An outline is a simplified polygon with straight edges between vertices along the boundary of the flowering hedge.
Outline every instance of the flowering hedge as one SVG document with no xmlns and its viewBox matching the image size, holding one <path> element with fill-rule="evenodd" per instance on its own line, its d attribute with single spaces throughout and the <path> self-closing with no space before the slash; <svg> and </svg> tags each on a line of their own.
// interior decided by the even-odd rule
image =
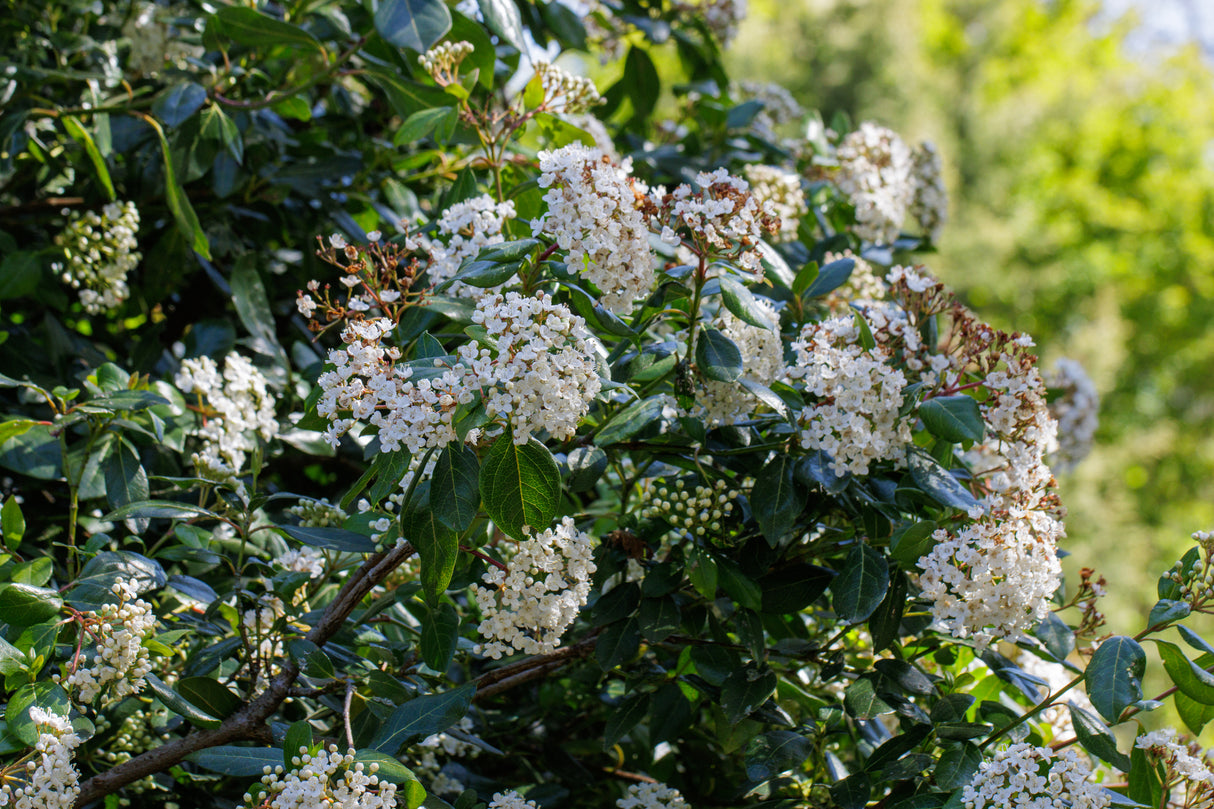
<svg viewBox="0 0 1214 809">
<path fill-rule="evenodd" d="M 1074 362 L 1042 374 L 1029 336 L 992 329 L 918 262 L 947 221 L 939 154 L 875 124 L 825 126 L 778 87 L 729 81 L 718 59 L 744 8 L 736 3 L 597 4 L 579 13 L 557 2 L 403 0 L 252 7 L 58 2 L 51 9 L 20 2 L 3 25 L 21 33 L 0 85 L 0 266 L 3 503 L 0 661 L 6 704 L 0 736 L 0 805 L 255 807 L 879 807 L 1196 805 L 1214 780 L 1203 752 L 1166 729 L 1119 743 L 1111 731 L 1170 700 L 1193 734 L 1214 715 L 1214 648 L 1181 622 L 1213 599 L 1210 534 L 1160 579 L 1160 600 L 1137 635 L 1110 634 L 1096 605 L 1105 584 L 1091 569 L 1066 588 L 1058 560 L 1065 515 L 1052 471 L 1080 461 L 1095 429 L 1096 392 Z M 623 61 L 619 79 L 604 91 L 544 56 L 581 52 Z M 1145 700 L 1141 682 L 1151 646 L 1175 688 Z M 1174 626 L 1190 650 L 1156 636 Z"/>
</svg>

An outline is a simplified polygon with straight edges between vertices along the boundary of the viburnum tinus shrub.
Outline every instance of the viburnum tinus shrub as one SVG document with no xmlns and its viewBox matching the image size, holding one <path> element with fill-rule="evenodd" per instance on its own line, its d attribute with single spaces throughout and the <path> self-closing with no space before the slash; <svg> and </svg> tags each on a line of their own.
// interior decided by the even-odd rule
<svg viewBox="0 0 1214 809">
<path fill-rule="evenodd" d="M 778 86 L 728 80 L 717 58 L 745 9 L 739 3 L 591 4 L 380 0 L 379 4 L 18 3 L 0 25 L 14 32 L 0 91 L 0 267 L 3 506 L 0 510 L 0 662 L 5 704 L 0 740 L 0 805 L 23 807 L 843 807 L 1199 805 L 1214 778 L 1203 750 L 1165 729 L 1119 739 L 1110 730 L 1168 702 L 1194 735 L 1212 716 L 1214 648 L 1182 622 L 1214 600 L 1208 533 L 1159 581 L 1160 600 L 1133 635 L 1109 633 L 1097 604 L 1106 584 L 1091 568 L 1066 587 L 1058 560 L 1066 520 L 1053 472 L 1079 462 L 1095 430 L 1097 392 L 1075 362 L 1043 371 L 1030 336 L 991 328 L 919 262 L 947 222 L 940 154 L 873 123 L 824 125 Z M 622 62 L 604 91 L 574 73 L 579 54 Z M 1141 685 L 1151 647 L 1175 687 L 1146 700 Z M 1188 649 L 1158 637 L 1174 626 Z"/>
</svg>

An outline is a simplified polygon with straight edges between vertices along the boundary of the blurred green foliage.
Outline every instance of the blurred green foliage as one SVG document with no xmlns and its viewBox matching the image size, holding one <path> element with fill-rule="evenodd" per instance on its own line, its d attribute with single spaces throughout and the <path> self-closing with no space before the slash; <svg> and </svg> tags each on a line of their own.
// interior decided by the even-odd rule
<svg viewBox="0 0 1214 809">
<path fill-rule="evenodd" d="M 1165 54 L 1131 53 L 1122 44 L 1136 20 L 1102 20 L 1098 3 L 1080 0 L 1028 3 L 1018 0 L 824 0 L 795 7 L 759 0 L 733 52 L 734 74 L 782 82 L 807 107 L 885 123 L 911 138 L 935 139 L 949 168 L 953 215 L 931 268 L 998 324 L 1026 329 L 1037 339 L 1048 359 L 1063 353 L 1083 361 L 1103 394 L 1099 448 L 1063 485 L 1075 556 L 1092 561 L 1119 587 L 1132 583 L 1139 599 L 1123 603 L 1127 614 L 1146 610 L 1154 598 L 1154 580 L 1144 572 L 1174 559 L 1189 532 L 1214 525 L 1214 230 L 1214 75 L 1194 48 Z"/>
</svg>

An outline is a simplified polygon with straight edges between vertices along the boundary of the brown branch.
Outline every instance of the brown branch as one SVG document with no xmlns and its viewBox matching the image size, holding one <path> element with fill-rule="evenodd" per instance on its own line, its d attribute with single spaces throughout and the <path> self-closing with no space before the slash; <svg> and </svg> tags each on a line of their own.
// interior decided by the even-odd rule
<svg viewBox="0 0 1214 809">
<path fill-rule="evenodd" d="M 542 677 L 574 660 L 586 657 L 591 654 L 601 629 L 596 629 L 583 639 L 550 655 L 533 657 L 488 672 L 477 679 L 477 691 L 474 698 L 477 702 L 529 681 Z"/>
<path fill-rule="evenodd" d="M 281 672 L 272 679 L 267 689 L 216 728 L 195 730 L 188 735 L 146 752 L 90 778 L 82 784 L 75 805 L 78 809 L 135 781 L 178 764 L 190 754 L 211 747 L 237 741 L 257 741 L 271 743 L 266 721 L 289 695 L 299 672 L 299 664 L 288 657 L 281 663 Z M 335 635 L 365 596 L 414 552 L 411 545 L 405 543 L 371 556 L 351 576 L 306 636 L 307 640 L 321 647 Z"/>
</svg>

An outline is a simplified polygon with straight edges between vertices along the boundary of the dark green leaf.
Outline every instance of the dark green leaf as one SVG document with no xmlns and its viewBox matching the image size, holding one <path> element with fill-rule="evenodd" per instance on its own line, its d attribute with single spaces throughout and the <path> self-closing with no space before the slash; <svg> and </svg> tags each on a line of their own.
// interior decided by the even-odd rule
<svg viewBox="0 0 1214 809">
<path fill-rule="evenodd" d="M 878 715 L 889 713 L 894 710 L 876 694 L 873 678 L 865 676 L 856 680 L 846 689 L 844 702 L 849 713 L 857 719 L 870 719 Z"/>
<path fill-rule="evenodd" d="M 478 4 L 486 24 L 490 30 L 521 53 L 527 53 L 527 47 L 521 19 L 517 8 L 511 0 L 478 0 Z"/>
<path fill-rule="evenodd" d="M 648 713 L 650 706 L 650 696 L 646 693 L 633 693 L 622 700 L 609 714 L 604 733 L 604 750 L 610 750 L 626 734 Z"/>
<path fill-rule="evenodd" d="M 1183 692 L 1178 692 L 1173 697 L 1173 703 L 1176 710 L 1185 725 L 1194 736 L 1199 735 L 1203 729 L 1214 717 L 1214 706 L 1203 704 L 1188 697 Z"/>
<path fill-rule="evenodd" d="M 118 508 L 132 502 L 146 500 L 149 494 L 148 479 L 138 457 L 124 440 L 117 444 L 114 451 L 109 455 L 104 464 L 105 472 L 106 498 L 111 508 Z"/>
<path fill-rule="evenodd" d="M 646 50 L 634 44 L 626 55 L 622 84 L 629 96 L 637 119 L 644 120 L 651 114 L 661 94 L 661 85 L 658 71 Z"/>
<path fill-rule="evenodd" d="M 201 108 L 207 97 L 206 89 L 195 82 L 180 82 L 168 88 L 159 95 L 152 107 L 153 114 L 168 127 L 173 128 L 183 123 Z"/>
<path fill-rule="evenodd" d="M 1207 672 L 1188 659 L 1176 644 L 1152 638 L 1156 644 L 1168 675 L 1181 692 L 1190 698 L 1206 705 L 1214 705 L 1214 674 Z"/>
<path fill-rule="evenodd" d="M 46 621 L 58 615 L 63 606 L 63 600 L 55 589 L 46 588 L 17 583 L 11 583 L 0 589 L 0 620 L 15 626 L 28 626 Z"/>
<path fill-rule="evenodd" d="M 645 399 L 634 402 L 624 409 L 616 413 L 608 423 L 599 430 L 595 437 L 595 444 L 602 447 L 628 440 L 661 417 L 665 399 L 664 395 L 656 395 Z"/>
<path fill-rule="evenodd" d="M 722 298 L 728 310 L 742 321 L 759 328 L 774 330 L 777 324 L 773 323 L 771 317 L 760 304 L 750 290 L 733 278 L 726 276 L 721 276 L 720 283 Z"/>
<path fill-rule="evenodd" d="M 978 505 L 972 494 L 946 469 L 928 454 L 914 447 L 907 450 L 907 461 L 914 481 L 924 492 L 942 505 L 965 510 Z"/>
<path fill-rule="evenodd" d="M 275 324 L 265 287 L 257 270 L 259 258 L 255 253 L 249 253 L 237 260 L 231 276 L 232 299 L 241 321 L 255 340 L 254 347 L 261 353 L 274 359 L 277 366 L 285 371 L 289 366 L 286 354 L 277 339 Z"/>
<path fill-rule="evenodd" d="M 218 745 L 189 754 L 186 758 L 204 769 L 234 777 L 249 778 L 256 776 L 261 776 L 265 767 L 273 768 L 282 765 L 283 751 L 277 748 L 243 747 L 232 745 Z"/>
<path fill-rule="evenodd" d="M 1076 737 L 1081 745 L 1090 753 L 1123 771 L 1129 772 L 1130 767 L 1130 759 L 1118 751 L 1116 740 L 1110 731 L 1098 717 L 1070 703 L 1069 708 Z"/>
<path fill-rule="evenodd" d="M 183 188 L 177 178 L 172 159 L 171 150 L 160 124 L 153 118 L 144 116 L 144 120 L 156 131 L 161 148 L 165 177 L 166 199 L 178 228 L 187 245 L 208 261 L 211 257 L 207 238 Z"/>
<path fill-rule="evenodd" d="M 232 6 L 220 9 L 214 16 L 219 23 L 222 34 L 235 41 L 248 46 L 255 47 L 282 45 L 307 48 L 323 51 L 323 47 L 317 39 L 302 28 L 273 18 L 247 7 Z"/>
<path fill-rule="evenodd" d="M 596 624 L 601 626 L 619 621 L 633 614 L 639 605 L 641 597 L 639 586 L 634 582 L 623 582 L 598 598 L 591 609 L 591 615 Z"/>
<path fill-rule="evenodd" d="M 660 687 L 654 692 L 650 701 L 650 743 L 656 745 L 664 741 L 675 741 L 690 726 L 692 718 L 691 704 L 677 684 L 669 683 Z"/>
<path fill-rule="evenodd" d="M 1145 670 L 1146 660 L 1145 653 L 1137 641 L 1125 636 L 1115 636 L 1103 642 L 1095 652 L 1084 674 L 1088 694 L 1094 706 L 1107 721 L 1116 723 L 1124 709 L 1142 698 L 1141 679 Z"/>
<path fill-rule="evenodd" d="M 968 784 L 982 762 L 982 755 L 977 746 L 964 741 L 961 745 L 945 750 L 938 761 L 934 771 L 934 778 L 936 787 L 943 790 L 953 790 Z"/>
<path fill-rule="evenodd" d="M 419 646 L 424 662 L 432 669 L 439 672 L 446 672 L 456 649 L 459 634 L 460 618 L 454 607 L 445 601 L 438 605 L 437 609 L 429 609 L 423 622 Z"/>
<path fill-rule="evenodd" d="M 1183 640 L 1192 648 L 1205 654 L 1214 655 L 1214 648 L 1202 638 L 1186 626 L 1180 625 L 1177 629 Z"/>
<path fill-rule="evenodd" d="M 452 442 L 440 452 L 431 477 L 430 503 L 439 521 L 454 531 L 461 532 L 469 527 L 479 511 L 480 497 L 478 482 L 480 464 L 476 452 L 468 446 Z"/>
<path fill-rule="evenodd" d="M 825 264 L 820 270 L 804 294 L 805 299 L 811 299 L 824 296 L 847 282 L 855 266 L 855 261 L 851 258 L 844 258 Z"/>
<path fill-rule="evenodd" d="M 777 547 L 781 539 L 792 529 L 805 507 L 809 493 L 795 480 L 796 459 L 790 455 L 782 453 L 775 455 L 759 472 L 750 496 L 751 507 L 761 532 L 771 547 Z"/>
<path fill-rule="evenodd" d="M 718 571 L 716 562 L 708 552 L 699 546 L 693 546 L 689 551 L 686 562 L 687 575 L 693 586 L 703 597 L 710 600 L 715 599 L 718 586 Z"/>
<path fill-rule="evenodd" d="M 0 300 L 19 298 L 27 296 L 34 292 L 42 276 L 42 263 L 37 252 L 32 251 L 15 251 L 4 257 L 0 264 Z M 26 423 L 31 426 L 37 422 L 26 419 L 17 419 L 5 423 L 7 430 L 0 425 L 0 441 L 25 431 L 19 429 L 18 424 Z"/>
<path fill-rule="evenodd" d="M 408 117 L 397 130 L 393 138 L 394 146 L 412 145 L 436 130 L 447 135 L 446 139 L 440 136 L 435 139 L 441 143 L 450 137 L 449 130 L 452 131 L 458 119 L 458 110 L 454 107 L 447 106 L 419 110 Z"/>
<path fill-rule="evenodd" d="M 503 263 L 474 259 L 470 259 L 461 264 L 458 272 L 451 278 L 437 285 L 434 290 L 441 292 L 445 290 L 457 281 L 477 288 L 488 288 L 498 286 L 507 282 L 516 275 L 521 266 L 519 262 Z"/>
<path fill-rule="evenodd" d="M 869 776 L 861 771 L 831 785 L 829 790 L 831 798 L 838 809 L 862 809 L 867 803 L 871 794 L 871 782 Z"/>
<path fill-rule="evenodd" d="M 629 618 L 609 625 L 605 628 L 596 641 L 595 656 L 598 663 L 605 670 L 609 670 L 633 658 L 639 649 L 641 639 L 637 619 Z"/>
<path fill-rule="evenodd" d="M 39 735 L 38 728 L 30 718 L 29 712 L 30 706 L 36 706 L 45 711 L 64 718 L 69 716 L 71 707 L 67 694 L 61 686 L 55 683 L 43 681 L 21 685 L 10 698 L 5 710 L 5 720 L 9 732 L 26 745 L 32 747 L 37 743 Z"/>
<path fill-rule="evenodd" d="M 213 716 L 194 705 L 171 688 L 153 674 L 148 674 L 146 680 L 148 685 L 154 695 L 170 710 L 179 715 L 197 727 L 204 728 L 214 728 L 219 726 L 222 720 L 218 717 Z"/>
<path fill-rule="evenodd" d="M 135 552 L 127 551 L 103 551 L 96 554 L 84 567 L 69 592 L 69 602 L 78 609 L 100 609 L 105 603 L 116 603 L 117 599 L 112 588 L 120 579 L 137 585 L 141 592 L 161 588 L 167 583 L 167 576 L 160 563 Z"/>
<path fill-rule="evenodd" d="M 933 521 L 922 521 L 900 527 L 892 534 L 890 542 L 890 555 L 893 560 L 903 565 L 912 566 L 921 558 L 929 553 L 936 543 L 933 535 L 939 526 Z"/>
<path fill-rule="evenodd" d="M 1128 773 L 1128 797 L 1141 805 L 1151 807 L 1164 805 L 1164 769 L 1162 764 L 1152 764 L 1145 750 L 1134 746 L 1131 752 L 1131 767 Z"/>
<path fill-rule="evenodd" d="M 423 481 L 418 486 L 408 507 L 402 511 L 400 518 L 402 536 L 413 545 L 417 551 L 421 565 L 420 576 L 427 600 L 433 605 L 450 584 L 459 552 L 459 536 L 439 521 L 437 514 L 429 503 L 430 481 Z"/>
<path fill-rule="evenodd" d="M 800 767 L 814 751 L 814 746 L 811 741 L 800 734 L 784 730 L 778 730 L 762 734 L 751 741 L 746 750 L 745 764 L 747 777 L 752 782 L 760 783 L 771 779 L 780 774 Z"/>
<path fill-rule="evenodd" d="M 353 553 L 373 553 L 376 548 L 375 542 L 366 536 L 352 531 L 336 528 L 318 528 L 303 526 L 279 526 L 283 532 L 296 541 L 309 546 Z"/>
<path fill-rule="evenodd" d="M 895 642 L 899 636 L 899 630 L 906 603 L 908 588 L 907 576 L 899 569 L 895 568 L 894 572 L 891 576 L 891 584 L 882 601 L 869 619 L 869 628 L 873 641 L 873 651 L 878 652 L 887 648 Z"/>
<path fill-rule="evenodd" d="M 1073 630 L 1052 611 L 1047 613 L 1045 617 L 1033 632 L 1042 641 L 1051 655 L 1060 660 L 1065 660 L 1075 648 L 1075 638 Z"/>
<path fill-rule="evenodd" d="M 759 610 L 762 606 L 762 591 L 759 584 L 752 578 L 744 573 L 740 567 L 730 560 L 725 558 L 717 559 L 718 580 L 721 588 L 743 608 L 751 610 Z"/>
<path fill-rule="evenodd" d="M 757 581 L 762 594 L 762 612 L 783 614 L 796 613 L 809 606 L 825 592 L 835 574 L 829 569 L 805 563 L 795 563 L 764 575 Z"/>
<path fill-rule="evenodd" d="M 735 724 L 766 701 L 777 688 L 777 675 L 770 668 L 749 664 L 745 668 L 736 670 L 727 677 L 722 686 L 720 703 L 730 724 Z"/>
<path fill-rule="evenodd" d="M 731 382 L 737 380 L 743 372 L 741 353 L 735 344 L 719 330 L 711 328 L 703 328 L 697 341 L 695 350 L 696 366 L 708 379 L 723 382 Z"/>
<path fill-rule="evenodd" d="M 639 629 L 645 639 L 654 643 L 659 642 L 678 629 L 680 621 L 680 609 L 672 596 L 663 596 L 658 598 L 647 598 L 642 601 L 638 615 L 638 623 Z"/>
<path fill-rule="evenodd" d="M 526 444 L 517 445 L 507 433 L 500 437 L 491 448 L 480 470 L 480 490 L 485 509 L 495 524 L 510 537 L 521 541 L 526 535 L 524 527 L 536 532 L 545 530 L 550 526 L 558 510 L 561 491 L 561 480 L 558 466 L 547 448 L 533 436 Z"/>
<path fill-rule="evenodd" d="M 974 704 L 975 698 L 969 694 L 959 693 L 943 695 L 931 709 L 930 718 L 933 723 L 964 721 L 969 708 Z"/>
<path fill-rule="evenodd" d="M 929 696 L 937 693 L 934 683 L 926 674 L 912 664 L 896 659 L 888 658 L 875 661 L 874 667 L 885 677 L 906 692 L 918 696 Z"/>
<path fill-rule="evenodd" d="M 98 178 L 110 201 L 114 201 L 117 197 L 107 165 L 91 134 L 75 117 L 64 115 L 61 119 L 68 134 L 84 148 Z"/>
<path fill-rule="evenodd" d="M 922 402 L 919 408 L 919 415 L 927 429 L 934 435 L 946 441 L 955 443 L 966 441 L 981 442 L 985 433 L 985 423 L 979 410 L 978 403 L 971 397 L 962 394 L 932 398 Z"/>
<path fill-rule="evenodd" d="M 377 32 L 388 42 L 400 48 L 407 48 L 422 53 L 430 49 L 445 35 L 452 25 L 451 14 L 442 0 L 383 0 L 376 11 L 374 21 Z"/>
<path fill-rule="evenodd" d="M 313 744 L 313 733 L 311 724 L 305 720 L 300 720 L 291 724 L 287 729 L 283 743 L 283 752 L 284 766 L 288 769 L 293 769 L 292 758 L 299 756 L 307 751 Z"/>
<path fill-rule="evenodd" d="M 798 464 L 798 475 L 816 483 L 828 494 L 839 494 L 846 490 L 851 478 L 849 473 L 838 474 L 832 466 L 832 461 L 828 455 L 821 451 L 813 451 Z"/>
<path fill-rule="evenodd" d="M 408 744 L 444 730 L 459 721 L 468 709 L 476 689 L 475 683 L 469 683 L 440 694 L 419 696 L 399 706 L 384 723 L 371 746 L 390 755 L 397 755 Z"/>
<path fill-rule="evenodd" d="M 185 677 L 174 684 L 173 688 L 181 697 L 211 716 L 221 719 L 226 718 L 237 711 L 243 704 L 241 698 L 211 677 Z"/>
<path fill-rule="evenodd" d="M 1160 599 L 1152 608 L 1149 614 L 1147 627 L 1159 627 L 1187 617 L 1191 611 L 1189 604 L 1185 601 L 1165 599 Z"/>
<path fill-rule="evenodd" d="M 948 722 L 937 725 L 935 729 L 938 738 L 946 740 L 966 740 L 985 736 L 993 730 L 991 725 L 982 723 L 960 722 Z"/>
<path fill-rule="evenodd" d="M 128 504 L 113 511 L 102 517 L 103 521 L 115 522 L 131 518 L 141 518 L 187 519 L 202 516 L 219 519 L 219 515 L 207 509 L 185 503 L 156 500 L 147 500 Z"/>
<path fill-rule="evenodd" d="M 568 454 L 566 464 L 569 470 L 567 485 L 570 491 L 577 492 L 588 491 L 595 485 L 607 468 L 609 461 L 606 453 L 598 447 L 591 445 L 576 448 Z"/>
<path fill-rule="evenodd" d="M 858 542 L 849 553 L 838 575 L 830 584 L 835 612 L 842 621 L 849 623 L 858 623 L 867 619 L 876 609 L 884 598 L 889 585 L 889 573 L 888 562 L 881 552 L 862 542 Z"/>
</svg>

